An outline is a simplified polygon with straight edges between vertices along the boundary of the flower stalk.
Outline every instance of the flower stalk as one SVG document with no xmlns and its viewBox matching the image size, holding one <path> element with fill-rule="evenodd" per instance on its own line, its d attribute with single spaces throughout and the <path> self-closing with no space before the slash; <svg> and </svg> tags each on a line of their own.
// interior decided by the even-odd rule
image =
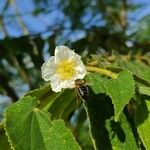
<svg viewBox="0 0 150 150">
<path fill-rule="evenodd" d="M 112 72 L 112 71 L 102 68 L 95 67 L 91 66 L 86 66 L 86 70 L 90 72 L 95 72 L 101 74 L 103 74 L 112 78 L 115 79 L 117 78 L 117 74 Z"/>
</svg>

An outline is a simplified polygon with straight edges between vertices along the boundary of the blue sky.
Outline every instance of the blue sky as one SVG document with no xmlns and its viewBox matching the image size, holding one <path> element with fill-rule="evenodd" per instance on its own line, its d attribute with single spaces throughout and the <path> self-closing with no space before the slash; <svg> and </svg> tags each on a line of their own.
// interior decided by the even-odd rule
<svg viewBox="0 0 150 150">
<path fill-rule="evenodd" d="M 46 15 L 47 14 L 41 14 L 35 17 L 32 16 L 31 13 L 33 10 L 35 8 L 33 3 L 32 0 L 17 0 L 17 5 L 21 14 L 22 14 L 23 18 L 24 21 L 30 31 L 33 31 L 33 33 L 41 32 L 45 32 L 48 26 L 51 26 L 55 24 L 56 22 L 55 23 L 56 19 L 58 24 L 59 19 L 61 21 L 63 17 L 61 12 L 58 10 L 56 10 L 51 13 Z M 18 25 L 16 17 L 11 17 L 11 15 L 15 15 L 14 10 L 12 7 L 9 7 L 8 11 L 5 14 L 5 22 L 7 30 L 10 36 L 20 36 L 22 34 L 22 30 L 21 29 Z M 1 0 L 0 3 L 0 12 L 1 12 L 4 6 L 6 0 Z M 55 7 L 55 3 L 54 3 L 51 1 L 54 5 L 52 6 Z M 0 37 L 1 38 L 2 38 L 2 34 Z"/>
<path fill-rule="evenodd" d="M 52 0 L 50 1 L 51 5 L 50 9 L 53 9 L 53 11 L 47 14 L 41 14 L 37 16 L 36 17 L 31 15 L 31 13 L 35 7 L 32 1 L 33 0 L 16 0 L 19 10 L 23 17 L 23 19 L 29 30 L 30 31 L 33 33 L 37 33 L 42 32 L 46 35 L 51 33 L 46 33 L 47 27 L 50 27 L 60 23 L 65 20 L 63 19 L 65 18 L 61 10 L 57 9 L 56 8 L 58 4 L 58 0 Z M 15 14 L 13 8 L 11 7 L 10 6 L 8 10 L 5 14 L 5 22 L 6 28 L 10 36 L 15 37 L 13 36 L 17 37 L 22 35 L 22 31 L 19 25 L 18 25 L 16 17 L 9 17 L 14 14 Z M 149 0 L 129 0 L 133 3 L 138 4 L 144 4 L 144 6 L 140 9 L 129 15 L 132 24 L 133 23 L 134 25 L 135 20 L 137 20 L 144 16 L 145 15 L 150 14 L 150 4 Z M 0 11 L 1 13 L 4 6 L 6 0 L 0 0 Z M 3 34 L 1 33 L 0 32 L 0 36 L 1 40 L 3 38 Z M 65 25 L 67 26 L 68 25 L 69 27 L 69 22 L 66 21 Z M 75 35 L 78 36 L 78 34 Z M 132 19 L 133 18 L 135 19 Z M 67 31 L 66 32 L 67 34 Z"/>
<path fill-rule="evenodd" d="M 48 27 L 51 27 L 63 22 L 66 22 L 63 24 L 67 27 L 71 26 L 70 25 L 70 23 L 66 21 L 66 20 L 61 10 L 57 9 L 56 10 L 58 3 L 59 0 L 50 0 L 51 5 L 50 5 L 49 9 L 52 9 L 53 11 L 47 14 L 41 14 L 37 16 L 32 16 L 31 13 L 35 7 L 32 1 L 33 0 L 15 0 L 17 1 L 17 5 L 25 23 L 28 28 L 28 29 L 32 34 L 37 33 L 42 33 L 43 37 L 45 37 L 50 34 L 52 33 L 50 31 L 46 32 Z M 8 32 L 9 36 L 14 37 L 18 37 L 22 35 L 22 31 L 19 25 L 18 26 L 17 18 L 12 15 L 15 15 L 14 10 L 12 7 L 9 7 L 7 11 L 4 15 L 5 15 L 4 19 L 6 28 Z M 129 15 L 131 25 L 133 25 L 133 27 L 136 23 L 136 20 L 138 20 L 144 16 L 150 14 L 150 1 L 148 0 L 129 0 L 133 3 L 138 4 L 143 4 L 143 7 L 140 9 Z M 69 34 L 69 39 L 74 40 L 83 36 L 84 36 L 84 32 L 78 30 L 71 34 L 69 30 L 65 30 L 63 34 L 67 38 Z M 0 0 L 0 13 L 2 13 L 6 0 Z M 0 102 L 8 100 L 9 102 L 9 98 L 0 96 Z M 91 24 L 97 23 L 99 19 L 99 17 L 95 17 L 95 19 Z M 2 32 L 0 32 L 0 39 L 3 39 L 4 37 Z M 86 21 L 87 17 L 83 18 L 83 21 Z M 22 95 L 22 93 L 20 90 L 20 95 Z M 24 88 L 27 90 L 27 87 Z M 86 25 L 89 26 L 90 24 Z M 90 17 L 90 16 L 91 15 L 87 16 Z M 61 43 L 61 38 L 60 41 Z"/>
</svg>

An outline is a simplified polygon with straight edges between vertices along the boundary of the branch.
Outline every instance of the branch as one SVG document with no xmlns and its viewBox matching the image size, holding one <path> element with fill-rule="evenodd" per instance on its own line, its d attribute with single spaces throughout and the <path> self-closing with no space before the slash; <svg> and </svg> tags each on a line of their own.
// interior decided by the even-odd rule
<svg viewBox="0 0 150 150">
<path fill-rule="evenodd" d="M 95 67 L 91 66 L 86 66 L 87 71 L 94 72 L 101 74 L 103 74 L 112 78 L 115 79 L 117 78 L 117 74 L 112 72 L 112 71 L 102 68 Z"/>
<path fill-rule="evenodd" d="M 2 31 L 4 35 L 4 37 L 7 37 L 8 35 L 8 33 L 5 26 L 3 19 L 3 18 L 0 14 L 0 26 Z"/>
<path fill-rule="evenodd" d="M 12 101 L 15 102 L 18 100 L 18 97 L 12 87 L 10 87 L 7 79 L 4 75 L 0 74 L 0 81 L 1 85 L 5 90 L 8 96 L 11 97 Z"/>
</svg>

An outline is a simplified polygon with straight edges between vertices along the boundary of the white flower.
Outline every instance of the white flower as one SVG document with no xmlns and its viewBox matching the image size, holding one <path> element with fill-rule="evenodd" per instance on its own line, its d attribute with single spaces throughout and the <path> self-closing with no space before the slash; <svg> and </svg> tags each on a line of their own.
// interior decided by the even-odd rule
<svg viewBox="0 0 150 150">
<path fill-rule="evenodd" d="M 86 69 L 82 61 L 80 56 L 67 47 L 65 46 L 57 46 L 55 50 L 55 56 L 50 57 L 47 62 L 44 63 L 41 68 L 42 72 L 42 78 L 46 81 L 50 81 L 51 85 L 53 91 L 58 92 L 60 92 L 62 88 L 74 88 L 75 86 L 75 80 L 78 79 L 82 79 L 85 77 L 86 73 Z"/>
</svg>

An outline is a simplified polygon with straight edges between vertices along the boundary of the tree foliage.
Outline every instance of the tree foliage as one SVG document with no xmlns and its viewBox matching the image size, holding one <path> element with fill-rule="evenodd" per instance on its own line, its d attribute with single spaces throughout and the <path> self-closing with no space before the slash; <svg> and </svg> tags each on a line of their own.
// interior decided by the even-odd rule
<svg viewBox="0 0 150 150">
<path fill-rule="evenodd" d="M 106 150 L 128 150 L 133 149 L 150 150 L 149 140 L 150 136 L 149 132 L 150 128 L 150 78 L 149 33 L 150 31 L 148 14 L 138 18 L 134 14 L 137 10 L 144 9 L 145 5 L 139 5 L 128 0 L 115 1 L 113 0 L 86 0 L 82 1 L 76 0 L 62 0 L 57 2 L 45 0 L 34 0 L 30 2 L 35 6 L 28 15 L 37 18 L 41 15 L 47 16 L 59 10 L 63 17 L 60 19 L 50 20 L 54 23 L 47 26 L 43 33 L 39 28 L 39 32 L 32 30 L 29 22 L 25 22 L 24 18 L 26 14 L 21 13 L 18 3 L 14 0 L 6 0 L 0 14 L 0 26 L 3 36 L 0 40 L 0 93 L 2 97 L 10 98 L 13 103 L 2 111 L 5 107 L 0 105 L 1 118 L 0 131 L 0 149 L 10 150 L 11 149 L 17 150 L 24 149 L 54 150 L 61 149 L 68 150 L 77 149 L 93 150 L 91 149 Z M 87 85 L 89 89 L 89 101 L 84 102 L 81 98 L 77 103 L 77 97 L 75 89 L 66 89 L 59 93 L 54 93 L 51 89 L 49 83 L 44 83 L 41 77 L 41 73 L 40 68 L 46 57 L 54 55 L 55 46 L 60 44 L 67 45 L 81 55 L 88 72 L 85 79 Z M 22 33 L 18 36 L 12 36 L 9 30 L 9 25 L 14 32 L 16 30 L 7 21 L 11 21 L 13 16 L 15 25 L 20 27 Z M 8 14 L 12 7 L 14 11 L 12 15 Z M 133 24 L 133 16 L 135 19 Z"/>
</svg>

